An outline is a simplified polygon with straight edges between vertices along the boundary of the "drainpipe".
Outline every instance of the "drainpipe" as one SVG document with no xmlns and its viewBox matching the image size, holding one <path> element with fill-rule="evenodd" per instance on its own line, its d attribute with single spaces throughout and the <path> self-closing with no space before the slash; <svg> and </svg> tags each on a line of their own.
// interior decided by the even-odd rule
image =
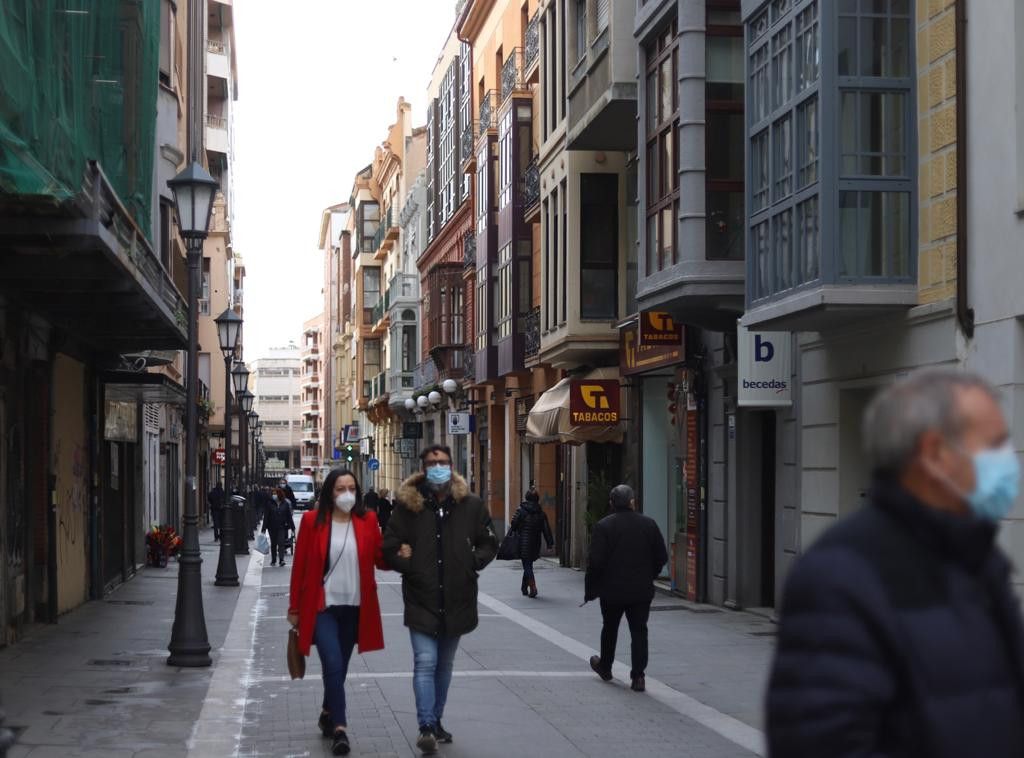
<svg viewBox="0 0 1024 758">
<path fill-rule="evenodd" d="M 955 113 L 957 140 L 956 175 L 957 179 L 956 286 L 956 305 L 957 319 L 966 338 L 974 338 L 975 314 L 969 304 L 968 239 L 968 214 L 967 135 L 968 131 L 967 110 L 966 0 L 955 0 L 955 78 L 956 94 Z"/>
</svg>

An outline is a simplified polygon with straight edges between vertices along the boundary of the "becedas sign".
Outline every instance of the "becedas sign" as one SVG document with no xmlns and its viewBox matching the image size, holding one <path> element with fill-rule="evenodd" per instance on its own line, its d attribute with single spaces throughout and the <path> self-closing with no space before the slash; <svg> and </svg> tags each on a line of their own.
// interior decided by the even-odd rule
<svg viewBox="0 0 1024 758">
<path fill-rule="evenodd" d="M 605 426 L 618 424 L 620 420 L 621 408 L 620 386 L 618 380 L 571 380 L 570 385 L 570 421 L 573 426 L 586 426 L 590 425 Z"/>
</svg>

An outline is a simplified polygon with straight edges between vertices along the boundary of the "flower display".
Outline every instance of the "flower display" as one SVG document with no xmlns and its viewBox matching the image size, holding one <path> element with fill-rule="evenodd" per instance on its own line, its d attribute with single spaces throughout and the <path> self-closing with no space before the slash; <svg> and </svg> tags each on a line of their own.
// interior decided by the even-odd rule
<svg viewBox="0 0 1024 758">
<path fill-rule="evenodd" d="M 160 526 L 154 525 L 146 536 L 148 559 L 150 565 L 162 567 L 166 566 L 168 558 L 177 554 L 180 550 L 183 543 L 182 539 L 170 525 L 164 525 Z"/>
</svg>

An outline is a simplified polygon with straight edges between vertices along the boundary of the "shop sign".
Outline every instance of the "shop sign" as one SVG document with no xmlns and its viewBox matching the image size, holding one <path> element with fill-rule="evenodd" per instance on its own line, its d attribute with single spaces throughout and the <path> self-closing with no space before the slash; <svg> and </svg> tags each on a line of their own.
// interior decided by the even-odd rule
<svg viewBox="0 0 1024 758">
<path fill-rule="evenodd" d="M 787 332 L 753 332 L 740 324 L 738 328 L 738 406 L 743 407 L 787 407 L 792 405 L 792 364 L 791 335 Z"/>
<path fill-rule="evenodd" d="M 359 424 L 351 424 L 349 425 L 345 425 L 343 432 L 343 443 L 350 443 L 354 444 L 359 442 L 360 438 L 359 431 Z"/>
<path fill-rule="evenodd" d="M 472 421 L 471 422 L 472 415 L 467 412 L 450 412 L 447 414 L 448 426 L 448 433 L 451 435 L 467 435 L 471 433 Z"/>
<path fill-rule="evenodd" d="M 396 438 L 394 441 L 394 448 L 401 458 L 411 458 L 415 457 L 416 447 L 416 440 L 411 438 Z"/>
<path fill-rule="evenodd" d="M 677 346 L 682 344 L 683 334 L 682 324 L 677 322 L 669 313 L 657 311 L 641 312 L 639 319 L 639 345 L 646 346 Z"/>
<path fill-rule="evenodd" d="M 573 426 L 607 426 L 619 424 L 621 405 L 619 380 L 571 380 L 570 385 L 570 421 Z"/>
<path fill-rule="evenodd" d="M 286 467 L 285 465 L 285 461 L 277 458 L 268 458 L 264 463 L 266 471 L 277 470 L 284 471 Z"/>
<path fill-rule="evenodd" d="M 402 427 L 402 437 L 414 440 L 422 439 L 423 435 L 423 426 L 422 422 L 403 422 Z"/>
<path fill-rule="evenodd" d="M 685 355 L 683 337 L 681 327 L 676 341 L 672 344 L 656 344 L 640 345 L 638 328 L 635 324 L 620 330 L 620 373 L 625 376 L 638 374 L 665 367 L 676 365 L 683 362 Z"/>
<path fill-rule="evenodd" d="M 105 405 L 104 424 L 104 439 L 108 441 L 116 441 L 133 443 L 137 442 L 136 426 L 137 420 L 137 405 L 132 402 L 107 401 Z"/>
<path fill-rule="evenodd" d="M 218 448 L 211 451 L 211 461 L 213 465 L 224 465 L 226 459 L 225 448 Z"/>
</svg>

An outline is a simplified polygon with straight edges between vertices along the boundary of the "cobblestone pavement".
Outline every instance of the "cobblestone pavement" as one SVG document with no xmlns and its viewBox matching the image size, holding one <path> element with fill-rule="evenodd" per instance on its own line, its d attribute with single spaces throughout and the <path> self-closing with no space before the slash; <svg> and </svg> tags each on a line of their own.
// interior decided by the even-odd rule
<svg viewBox="0 0 1024 758">
<path fill-rule="evenodd" d="M 647 694 L 632 693 L 628 687 L 629 630 L 621 629 L 615 680 L 605 684 L 590 672 L 586 659 L 598 646 L 601 617 L 596 602 L 581 608 L 583 574 L 541 560 L 537 567 L 540 597 L 532 600 L 519 594 L 519 572 L 513 564 L 497 562 L 481 574 L 480 627 L 461 644 L 444 723 L 456 740 L 441 750 L 443 756 L 504 756 L 522 754 L 537 758 L 572 756 L 747 756 L 762 754 L 761 702 L 773 640 L 773 624 L 759 616 L 688 604 L 674 597 L 658 595 L 650 625 L 651 658 Z M 270 567 L 259 553 L 238 565 L 243 587 L 229 590 L 211 586 L 217 552 L 204 532 L 204 597 L 215 663 L 209 670 L 168 669 L 164 661 L 174 603 L 174 569 L 145 571 L 104 602 L 90 603 L 0 654 L 0 691 L 12 725 L 23 726 L 13 756 L 327 756 L 331 750 L 315 727 L 322 697 L 319 661 L 313 651 L 304 681 L 288 679 L 285 658 L 287 591 L 291 567 Z M 407 630 L 402 626 L 399 576 L 379 571 L 386 650 L 353 658 L 346 690 L 354 756 L 413 756 L 417 729 L 411 682 L 412 658 Z M 152 605 L 110 602 L 148 600 Z M 97 662 L 127 660 L 127 665 Z"/>
</svg>

